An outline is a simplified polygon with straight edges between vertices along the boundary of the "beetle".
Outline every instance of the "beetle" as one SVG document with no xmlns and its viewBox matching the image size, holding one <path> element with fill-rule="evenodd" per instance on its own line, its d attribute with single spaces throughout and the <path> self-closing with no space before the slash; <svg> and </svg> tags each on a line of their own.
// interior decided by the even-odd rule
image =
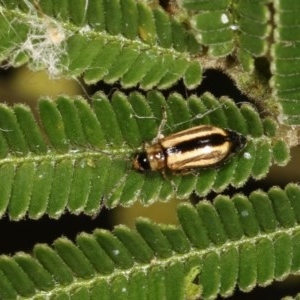
<svg viewBox="0 0 300 300">
<path fill-rule="evenodd" d="M 149 145 L 145 145 L 144 151 L 135 154 L 133 161 L 133 168 L 140 172 L 144 172 L 148 170 L 159 171 L 186 172 L 201 168 L 217 167 L 226 161 L 229 157 L 243 149 L 246 143 L 246 138 L 242 135 L 232 130 L 219 128 L 211 125 L 200 125 L 175 133 L 165 137 L 161 138 Z"/>
</svg>

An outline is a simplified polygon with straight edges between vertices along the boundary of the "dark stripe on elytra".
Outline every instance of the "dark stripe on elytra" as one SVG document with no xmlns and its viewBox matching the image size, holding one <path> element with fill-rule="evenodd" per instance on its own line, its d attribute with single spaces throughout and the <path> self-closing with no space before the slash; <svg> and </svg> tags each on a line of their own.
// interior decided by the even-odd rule
<svg viewBox="0 0 300 300">
<path fill-rule="evenodd" d="M 178 169 L 182 169 L 182 167 L 185 168 L 185 165 L 189 164 L 190 162 L 194 162 L 194 166 L 190 166 L 193 168 L 197 168 L 202 167 L 211 166 L 219 164 L 221 160 L 219 159 L 212 163 L 207 165 L 207 161 L 218 158 L 222 152 L 218 151 L 219 152 L 213 152 L 210 154 L 206 154 L 204 158 L 202 156 L 199 160 L 195 161 L 195 157 L 186 159 L 174 164 L 175 165 L 176 165 Z M 228 155 L 229 154 L 222 156 L 222 160 L 226 158 Z M 199 161 L 203 161 L 203 165 L 199 165 Z"/>
<path fill-rule="evenodd" d="M 206 146 L 210 146 L 212 147 L 221 145 L 225 142 L 230 140 L 229 136 L 225 136 L 220 134 L 213 134 L 203 137 L 199 137 L 178 143 L 175 147 L 171 147 L 167 149 L 166 150 L 167 154 L 172 154 L 182 152 L 190 151 L 198 148 L 202 148 Z"/>
</svg>

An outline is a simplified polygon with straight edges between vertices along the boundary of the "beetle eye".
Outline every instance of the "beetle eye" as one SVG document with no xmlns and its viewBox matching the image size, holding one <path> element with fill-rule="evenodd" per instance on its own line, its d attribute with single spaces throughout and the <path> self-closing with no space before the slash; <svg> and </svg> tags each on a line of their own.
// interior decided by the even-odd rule
<svg viewBox="0 0 300 300">
<path fill-rule="evenodd" d="M 136 169 L 140 170 L 138 171 L 143 171 L 151 169 L 150 168 L 149 159 L 148 161 L 147 155 L 144 151 L 143 153 L 140 153 L 136 155 L 136 159 L 135 159 L 137 163 Z"/>
</svg>

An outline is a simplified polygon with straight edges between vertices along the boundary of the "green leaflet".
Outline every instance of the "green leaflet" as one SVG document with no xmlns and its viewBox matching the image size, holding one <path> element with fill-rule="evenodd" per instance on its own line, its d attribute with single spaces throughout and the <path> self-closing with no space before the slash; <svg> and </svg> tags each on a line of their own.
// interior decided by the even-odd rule
<svg viewBox="0 0 300 300">
<path fill-rule="evenodd" d="M 28 107 L 18 105 L 12 108 L 2 104 L 0 110 L 2 131 L 0 131 L 0 152 L 3 156 L 0 160 L 0 176 L 3 183 L 0 195 L 0 211 L 2 216 L 6 211 L 12 219 L 17 220 L 28 216 L 35 219 L 47 214 L 53 218 L 58 218 L 66 209 L 76 214 L 83 212 L 93 215 L 98 212 L 103 204 L 111 208 L 120 204 L 129 206 L 137 200 L 148 204 L 158 200 L 167 200 L 175 194 L 179 198 L 185 199 L 195 191 L 199 196 L 204 196 L 212 190 L 220 192 L 230 184 L 238 187 L 243 185 L 249 177 L 260 178 L 265 176 L 273 161 L 280 165 L 285 165 L 289 158 L 288 146 L 277 137 L 270 119 L 264 124 L 253 107 L 245 102 L 239 109 L 234 102 L 227 98 L 215 99 L 211 94 L 205 94 L 200 98 L 193 96 L 186 100 L 180 94 L 171 94 L 166 100 L 161 93 L 154 91 L 150 92 L 145 96 L 137 92 L 132 93 L 127 96 L 117 91 L 111 96 L 111 102 L 103 93 L 95 94 L 91 106 L 82 99 L 60 96 L 54 101 L 42 98 L 39 102 L 39 117 L 43 128 L 39 127 Z M 163 133 L 168 134 L 202 124 L 209 124 L 241 132 L 248 140 L 246 147 L 223 165 L 218 168 L 200 170 L 191 174 L 184 175 L 167 173 L 167 178 L 158 172 L 139 173 L 132 169 L 132 160 L 134 153 L 142 150 L 144 141 L 150 143 L 157 135 L 163 115 L 162 107 L 166 111 L 167 117 Z M 264 135 L 265 126 L 267 135 Z"/>
<path fill-rule="evenodd" d="M 290 184 L 283 189 L 273 188 L 266 193 L 257 190 L 250 194 L 250 201 L 244 194 L 232 197 L 217 196 L 212 203 L 207 201 L 201 202 L 195 207 L 185 202 L 178 207 L 179 226 L 158 225 L 149 220 L 142 218 L 138 219 L 134 230 L 123 225 L 116 227 L 113 232 L 97 229 L 91 234 L 82 233 L 78 235 L 75 243 L 66 238 L 60 238 L 55 241 L 52 248 L 46 245 L 36 245 L 32 255 L 21 253 L 11 256 L 0 256 L 0 297 L 5 300 L 20 297 L 28 297 L 32 299 L 46 299 L 50 293 L 52 300 L 71 297 L 75 299 L 89 299 L 101 295 L 106 299 L 120 299 L 119 292 L 122 299 L 141 299 L 140 293 L 143 293 L 142 299 L 185 299 L 189 295 L 205 298 L 230 295 L 236 287 L 244 291 L 249 291 L 258 285 L 269 285 L 272 281 L 281 279 L 291 272 L 299 272 L 300 266 L 299 262 L 300 240 L 299 222 L 294 220 L 283 225 L 282 220 L 289 220 L 285 216 L 297 214 L 293 207 L 300 207 L 300 185 Z M 253 231 L 253 223 L 259 224 L 258 230 Z M 249 232 L 255 238 L 249 239 Z M 270 223 L 274 225 L 265 226 Z"/>
<path fill-rule="evenodd" d="M 54 243 L 54 248 L 57 253 L 77 276 L 83 278 L 87 278 L 85 279 L 91 278 L 94 274 L 95 270 L 93 266 L 84 255 L 78 247 L 75 247 L 73 243 L 65 239 L 61 238 L 62 239 L 57 239 Z"/>
<path fill-rule="evenodd" d="M 0 125 L 1 131 L 7 143 L 12 151 L 16 153 L 24 154 L 28 152 L 28 146 L 25 140 L 24 134 L 21 131 L 16 117 L 13 113 L 6 105 L 2 104 L 1 103 L 0 110 Z M 3 152 L 6 150 L 2 150 Z"/>
</svg>

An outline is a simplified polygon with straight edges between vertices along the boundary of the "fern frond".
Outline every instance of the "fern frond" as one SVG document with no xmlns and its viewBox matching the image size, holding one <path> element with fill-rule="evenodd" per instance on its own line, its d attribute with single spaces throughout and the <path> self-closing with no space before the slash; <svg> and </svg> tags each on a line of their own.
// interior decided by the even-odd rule
<svg viewBox="0 0 300 300">
<path fill-rule="evenodd" d="M 289 274 L 300 272 L 300 238 L 299 223 L 300 187 L 295 184 L 288 184 L 284 190 L 274 187 L 267 192 L 255 191 L 248 198 L 240 193 L 231 198 L 221 195 L 215 198 L 213 203 L 204 200 L 195 207 L 186 203 L 179 206 L 178 213 L 180 226 L 158 225 L 141 217 L 136 224 L 136 230 L 132 230 L 123 225 L 116 227 L 113 233 L 98 229 L 93 234 L 79 233 L 75 244 L 66 238 L 60 238 L 55 241 L 52 248 L 46 245 L 36 245 L 31 256 L 24 253 L 18 253 L 12 257 L 0 256 L 0 299 L 16 299 L 20 297 L 35 299 L 55 298 L 63 295 L 67 297 L 91 297 L 104 294 L 109 299 L 115 299 L 117 293 L 122 293 L 124 299 L 141 299 L 141 293 L 145 299 L 181 299 L 192 298 L 215 299 L 218 295 L 229 296 L 237 287 L 243 291 L 249 291 L 258 285 L 268 285 L 275 280 L 281 280 Z"/>
<path fill-rule="evenodd" d="M 183 77 L 187 88 L 193 88 L 201 82 L 201 67 L 199 61 L 195 59 L 194 54 L 200 52 L 200 47 L 195 38 L 183 23 L 173 19 L 165 12 L 158 8 L 152 9 L 143 3 L 132 0 L 96 1 L 80 2 L 75 5 L 70 4 L 66 1 L 62 5 L 53 0 L 39 1 L 40 6 L 36 7 L 29 1 L 20 0 L 12 2 L 3 0 L 1 8 L 0 23 L 5 30 L 0 30 L 1 40 L 8 42 L 1 45 L 1 61 L 8 60 L 14 67 L 28 62 L 32 68 L 47 68 L 51 76 L 64 75 L 76 77 L 82 75 L 86 83 L 92 84 L 100 80 L 110 83 L 118 81 L 125 87 L 132 87 L 138 85 L 147 90 L 154 87 L 167 88 Z M 178 32 L 182 33 L 178 40 Z"/>
<path fill-rule="evenodd" d="M 236 3 L 230 3 L 230 1 L 209 1 L 211 2 L 188 0 L 184 0 L 181 5 L 187 9 L 192 18 L 191 24 L 196 33 L 201 36 L 201 43 L 208 47 L 210 54 L 214 56 L 226 56 L 234 51 L 238 42 L 239 47 L 238 50 L 238 57 L 245 70 L 253 70 L 254 66 L 253 57 L 263 56 L 269 48 L 267 38 L 270 34 L 270 27 L 268 24 L 270 20 L 268 1 L 261 1 L 251 4 L 246 1 L 240 1 Z"/>
<path fill-rule="evenodd" d="M 274 77 L 272 79 L 272 86 L 274 90 L 274 96 L 277 97 L 281 107 L 280 118 L 284 123 L 292 125 L 298 125 L 300 122 L 300 105 L 299 107 L 300 94 L 298 82 L 299 82 L 300 65 L 299 62 L 300 52 L 298 30 L 299 23 L 298 18 L 294 17 L 300 12 L 300 5 L 294 1 L 288 2 L 275 1 L 275 6 L 276 10 L 275 17 L 278 23 L 275 30 L 275 43 L 272 48 L 272 54 L 274 58 L 272 65 L 272 69 L 274 73 Z"/>
<path fill-rule="evenodd" d="M 8 211 L 9 216 L 14 220 L 22 218 L 27 214 L 32 218 L 38 218 L 45 213 L 57 218 L 67 209 L 74 213 L 84 212 L 88 214 L 95 214 L 103 204 L 110 208 L 119 204 L 130 205 L 139 198 L 146 205 L 160 199 L 167 199 L 175 194 L 179 198 L 186 198 L 195 190 L 198 195 L 203 196 L 212 190 L 219 192 L 223 190 L 230 184 L 236 187 L 243 185 L 250 176 L 257 179 L 266 175 L 273 161 L 280 165 L 285 164 L 289 157 L 288 146 L 269 128 L 276 126 L 270 119 L 265 123 L 267 129 L 264 135 L 264 125 L 253 107 L 245 103 L 239 108 L 229 99 L 225 97 L 218 100 L 208 93 L 200 98 L 193 96 L 186 100 L 178 94 L 171 94 L 167 100 L 159 93 L 154 91 L 145 96 L 135 92 L 127 96 L 119 92 L 113 94 L 111 101 L 102 93 L 95 95 L 91 106 L 81 99 L 73 99 L 62 96 L 55 101 L 44 99 L 39 100 L 39 118 L 43 128 L 39 127 L 28 107 L 19 104 L 12 108 L 2 104 L 0 108 L 0 168 L 1 186 L 0 201 L 1 215 Z M 164 135 L 201 124 L 211 124 L 223 128 L 228 128 L 239 132 L 248 138 L 246 148 L 218 169 L 201 170 L 196 174 L 180 175 L 168 175 L 168 181 L 158 171 L 141 174 L 131 168 L 133 154 L 142 150 L 143 142 L 150 142 L 156 137 L 162 117 L 161 107 L 165 107 L 167 114 L 167 123 L 164 129 Z"/>
</svg>

